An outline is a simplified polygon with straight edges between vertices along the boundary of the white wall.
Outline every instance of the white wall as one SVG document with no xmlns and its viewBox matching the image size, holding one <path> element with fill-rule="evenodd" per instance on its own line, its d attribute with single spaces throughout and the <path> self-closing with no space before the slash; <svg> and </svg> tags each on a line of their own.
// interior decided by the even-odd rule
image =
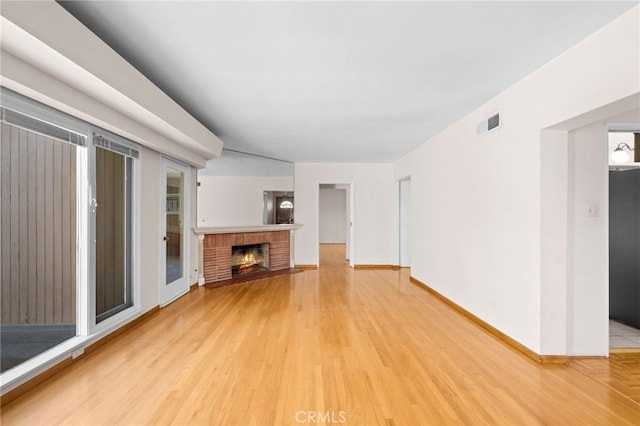
<svg viewBox="0 0 640 426">
<path fill-rule="evenodd" d="M 346 210 L 346 190 L 333 188 L 320 188 L 319 199 L 319 243 L 346 243 L 346 223 L 347 219 Z"/>
<path fill-rule="evenodd" d="M 568 135 L 567 131 L 546 129 L 540 132 L 540 156 L 545 165 L 545 172 L 540 174 L 540 193 L 545 195 L 540 198 L 540 235 L 545 237 L 541 238 L 539 250 L 540 256 L 540 330 L 544 330 L 544 337 L 540 339 L 539 354 L 565 354 L 567 334 L 567 290 L 568 246 L 567 236 L 568 206 L 568 176 L 567 167 L 569 155 L 568 150 Z"/>
<path fill-rule="evenodd" d="M 569 248 L 568 289 L 568 330 L 575 331 L 567 338 L 568 354 L 598 355 L 601 351 L 598 340 L 608 339 L 608 326 L 606 322 L 597 320 L 608 315 L 608 286 L 602 283 L 608 284 L 608 242 L 606 233 L 608 218 L 606 209 L 608 161 L 607 156 L 607 133 L 603 123 L 598 122 L 569 132 Z M 594 209 L 593 216 L 590 216 L 589 209 Z M 581 307 L 589 305 L 586 310 Z M 572 348 L 581 349 L 575 352 Z M 597 335 L 601 339 L 593 339 Z"/>
<path fill-rule="evenodd" d="M 601 336 L 566 336 L 568 311 L 567 304 L 551 304 L 556 294 L 560 300 L 567 297 L 566 253 L 558 259 L 541 250 L 559 237 L 550 230 L 564 229 L 564 244 L 567 245 L 567 220 L 555 222 L 550 219 L 567 212 L 567 171 L 569 166 L 566 160 L 568 145 L 566 134 L 551 137 L 558 145 L 541 144 L 541 131 L 580 115 L 588 123 L 601 119 L 601 107 L 611 105 L 619 109 L 638 102 L 632 96 L 640 92 L 640 59 L 639 8 L 636 7 L 502 93 L 393 164 L 395 180 L 411 174 L 412 186 L 412 236 L 420 236 L 412 241 L 412 275 L 537 353 L 552 354 L 568 354 L 567 341 L 576 338 L 582 340 L 581 348 L 593 347 L 599 355 L 608 352 Z M 475 135 L 476 124 L 496 111 L 500 113 L 504 124 L 501 129 L 481 137 Z M 578 302 L 581 310 L 602 302 L 600 290 Z M 601 161 L 606 161 L 606 142 L 602 142 Z M 547 179 L 548 174 L 559 177 L 559 186 Z M 557 280 L 561 288 L 545 284 Z M 599 325 L 607 321 L 599 312 Z M 589 121 L 589 112 L 599 116 Z M 456 151 L 455 158 L 449 154 L 452 149 Z"/>
<path fill-rule="evenodd" d="M 297 264 L 318 265 L 319 261 L 318 245 L 319 241 L 319 187 L 321 183 L 328 184 L 351 183 L 354 194 L 354 228 L 355 235 L 353 243 L 355 264 L 381 264 L 388 265 L 392 264 L 393 189 L 392 164 L 314 163 L 296 163 L 295 172 L 296 222 L 304 225 L 295 233 L 295 260 Z"/>
<path fill-rule="evenodd" d="M 197 190 L 197 222 L 199 227 L 222 226 L 263 225 L 263 191 L 294 191 L 293 180 L 290 176 L 281 177 L 233 176 L 199 176 L 198 181 L 200 185 Z M 294 214 L 297 223 L 297 193 L 294 204 Z"/>
<path fill-rule="evenodd" d="M 408 267 L 411 265 L 411 179 L 404 179 L 399 182 L 399 256 L 399 266 Z"/>
<path fill-rule="evenodd" d="M 140 223 L 141 229 L 140 251 L 141 289 L 141 301 L 142 307 L 146 311 L 159 305 L 160 269 L 161 265 L 160 252 L 160 243 L 162 236 L 160 230 L 160 213 L 157 209 L 161 202 L 161 187 L 160 154 L 155 151 L 142 147 L 139 165 L 141 169 L 140 195 L 141 217 Z"/>
</svg>

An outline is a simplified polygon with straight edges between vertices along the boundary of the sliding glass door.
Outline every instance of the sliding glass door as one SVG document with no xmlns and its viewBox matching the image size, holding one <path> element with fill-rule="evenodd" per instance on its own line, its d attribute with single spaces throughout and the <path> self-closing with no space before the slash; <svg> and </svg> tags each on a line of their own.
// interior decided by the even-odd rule
<svg viewBox="0 0 640 426">
<path fill-rule="evenodd" d="M 96 322 L 100 322 L 132 305 L 131 279 L 131 178 L 132 158 L 96 145 L 95 151 L 96 177 L 95 236 L 96 269 L 95 278 L 95 298 Z"/>
<path fill-rule="evenodd" d="M 77 336 L 88 336 L 120 319 L 116 315 L 134 305 L 133 255 L 134 179 L 139 150 L 137 145 L 115 135 L 2 88 L 0 115 L 1 132 L 0 143 L 0 301 L 0 373 L 13 377 L 55 355 L 55 350 L 46 352 Z"/>
</svg>

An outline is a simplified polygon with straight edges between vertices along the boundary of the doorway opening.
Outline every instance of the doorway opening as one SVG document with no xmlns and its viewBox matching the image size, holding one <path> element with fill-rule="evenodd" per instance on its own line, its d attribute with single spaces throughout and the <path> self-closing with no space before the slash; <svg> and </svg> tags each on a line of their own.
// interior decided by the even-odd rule
<svg viewBox="0 0 640 426">
<path fill-rule="evenodd" d="M 636 133 L 628 131 L 610 131 L 608 135 L 609 157 L 609 318 L 609 350 L 632 349 L 640 349 L 640 146 L 640 126 Z M 622 146 L 626 147 L 626 158 L 618 159 L 612 154 Z"/>
<path fill-rule="evenodd" d="M 319 246 L 333 245 L 335 250 L 340 250 L 343 254 L 343 259 L 352 267 L 354 263 L 353 256 L 353 203 L 353 192 L 351 183 L 323 183 L 319 184 L 318 201 L 318 240 Z M 320 266 L 321 256 L 318 255 L 318 263 Z"/>
<path fill-rule="evenodd" d="M 541 347 L 544 352 L 565 354 L 569 356 L 606 356 L 610 353 L 609 270 L 609 155 L 606 148 L 609 131 L 640 130 L 640 110 L 638 106 L 639 95 L 633 95 L 564 121 L 541 131 L 540 135 L 543 170 L 541 174 L 541 271 L 543 275 L 541 282 L 541 306 L 545 307 L 541 322 Z"/>
<path fill-rule="evenodd" d="M 290 191 L 263 191 L 263 224 L 294 224 L 294 192 Z"/>
</svg>

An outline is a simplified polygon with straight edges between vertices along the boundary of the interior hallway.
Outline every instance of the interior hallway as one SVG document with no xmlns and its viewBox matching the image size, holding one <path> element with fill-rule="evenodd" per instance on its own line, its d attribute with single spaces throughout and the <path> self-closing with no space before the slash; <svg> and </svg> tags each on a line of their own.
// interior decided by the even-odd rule
<svg viewBox="0 0 640 426">
<path fill-rule="evenodd" d="M 588 359 L 566 365 L 539 365 L 494 338 L 430 294 L 409 281 L 409 270 L 352 270 L 344 260 L 344 246 L 321 245 L 321 268 L 218 289 L 197 288 L 97 351 L 82 358 L 28 394 L 2 408 L 1 424 L 216 424 L 239 425 L 300 424 L 319 413 L 348 424 L 418 425 L 423 424 L 640 424 L 640 354 L 613 354 L 610 359 Z"/>
</svg>

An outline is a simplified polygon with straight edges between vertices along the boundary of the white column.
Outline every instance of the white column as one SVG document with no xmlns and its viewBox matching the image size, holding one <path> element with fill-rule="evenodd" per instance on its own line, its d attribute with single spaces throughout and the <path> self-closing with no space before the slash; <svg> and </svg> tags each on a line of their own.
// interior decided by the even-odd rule
<svg viewBox="0 0 640 426">
<path fill-rule="evenodd" d="M 294 254 L 295 253 L 294 248 L 294 236 L 295 230 L 291 229 L 290 232 L 290 267 L 293 268 L 295 267 L 295 263 Z"/>
<path fill-rule="evenodd" d="M 204 243 L 205 235 L 201 234 L 198 237 L 198 283 L 201 287 L 205 282 L 204 275 Z"/>
</svg>

